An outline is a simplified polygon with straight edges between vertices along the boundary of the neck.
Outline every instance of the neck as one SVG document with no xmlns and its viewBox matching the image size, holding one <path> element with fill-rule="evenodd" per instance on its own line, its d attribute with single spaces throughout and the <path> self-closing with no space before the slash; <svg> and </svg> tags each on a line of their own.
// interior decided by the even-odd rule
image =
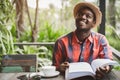
<svg viewBox="0 0 120 80">
<path fill-rule="evenodd" d="M 87 31 L 81 30 L 82 31 L 76 30 L 76 34 L 79 41 L 82 42 L 89 36 L 91 32 L 89 31 L 91 30 Z"/>
</svg>

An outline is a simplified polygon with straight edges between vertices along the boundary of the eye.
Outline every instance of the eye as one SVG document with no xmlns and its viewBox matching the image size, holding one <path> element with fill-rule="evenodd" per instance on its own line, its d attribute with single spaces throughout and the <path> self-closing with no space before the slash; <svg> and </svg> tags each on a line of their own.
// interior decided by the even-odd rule
<svg viewBox="0 0 120 80">
<path fill-rule="evenodd" d="M 81 12 L 80 14 L 79 12 L 76 16 L 76 18 L 78 18 L 82 16 Z"/>
<path fill-rule="evenodd" d="M 77 14 L 77 17 L 82 17 L 84 14 L 86 17 L 86 13 L 85 13 L 81 11 L 81 12 Z"/>
<path fill-rule="evenodd" d="M 93 16 L 94 15 L 89 14 L 86 15 L 87 18 L 91 18 L 92 20 Z"/>
<path fill-rule="evenodd" d="M 80 17 L 84 14 L 81 13 L 79 13 L 78 16 Z"/>
</svg>

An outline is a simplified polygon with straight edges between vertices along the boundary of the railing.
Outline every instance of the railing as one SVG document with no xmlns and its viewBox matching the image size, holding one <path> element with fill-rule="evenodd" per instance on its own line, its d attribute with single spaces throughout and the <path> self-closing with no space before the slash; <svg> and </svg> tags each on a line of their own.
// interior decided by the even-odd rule
<svg viewBox="0 0 120 80">
<path fill-rule="evenodd" d="M 21 43 L 17 42 L 19 43 L 15 43 L 13 44 L 18 46 L 25 45 L 29 45 L 27 46 L 31 45 L 35 45 L 46 46 L 54 46 L 54 42 L 35 42 L 31 43 L 33 42 L 29 43 L 31 42 L 25 43 Z"/>
<path fill-rule="evenodd" d="M 112 47 L 111 46 L 112 53 L 113 51 L 113 56 L 115 56 L 120 62 L 120 52 L 114 48 Z"/>
<path fill-rule="evenodd" d="M 53 47 L 55 43 L 56 42 L 32 42 L 34 43 L 30 42 L 28 43 L 14 43 L 14 45 L 19 46 L 26 45 L 31 46 L 29 45 L 34 45 L 47 46 L 52 46 Z M 111 46 L 112 53 L 113 51 L 113 56 L 119 60 L 120 62 L 120 52 L 114 48 L 112 47 Z"/>
</svg>

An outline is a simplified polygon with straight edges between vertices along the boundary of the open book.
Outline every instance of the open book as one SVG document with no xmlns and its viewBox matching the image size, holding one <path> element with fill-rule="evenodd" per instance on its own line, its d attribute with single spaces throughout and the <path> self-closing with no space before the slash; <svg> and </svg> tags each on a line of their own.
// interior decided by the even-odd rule
<svg viewBox="0 0 120 80">
<path fill-rule="evenodd" d="M 85 62 L 79 62 L 71 63 L 70 62 L 69 67 L 70 68 L 66 69 L 65 75 L 65 79 L 68 80 L 80 77 L 87 76 L 93 76 L 91 77 L 95 78 L 95 73 L 97 68 L 102 67 L 109 65 L 115 65 L 119 64 L 115 61 L 108 59 L 96 59 L 92 61 L 91 64 L 91 66 L 89 63 Z"/>
</svg>

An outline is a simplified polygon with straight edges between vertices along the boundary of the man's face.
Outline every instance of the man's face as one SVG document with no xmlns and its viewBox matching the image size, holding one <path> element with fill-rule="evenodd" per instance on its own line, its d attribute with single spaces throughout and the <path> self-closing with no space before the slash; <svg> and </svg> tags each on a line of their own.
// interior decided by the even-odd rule
<svg viewBox="0 0 120 80">
<path fill-rule="evenodd" d="M 83 30 L 87 31 L 91 29 L 94 25 L 95 23 L 95 19 L 94 21 L 95 16 L 91 10 L 87 8 L 81 8 L 77 14 L 75 20 L 76 26 L 78 30 Z"/>
</svg>

